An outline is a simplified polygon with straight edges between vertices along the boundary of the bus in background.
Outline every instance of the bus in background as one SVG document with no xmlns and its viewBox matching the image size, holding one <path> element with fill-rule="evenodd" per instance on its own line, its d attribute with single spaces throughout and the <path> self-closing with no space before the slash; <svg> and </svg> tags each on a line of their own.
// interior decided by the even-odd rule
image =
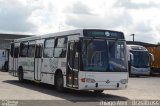
<svg viewBox="0 0 160 106">
<path fill-rule="evenodd" d="M 55 33 L 34 37 L 23 38 L 14 40 L 11 45 L 10 60 L 10 72 L 18 76 L 19 81 L 22 82 L 25 80 L 29 80 L 39 82 L 55 85 L 57 90 L 61 92 L 64 88 L 68 88 L 78 90 L 92 90 L 97 93 L 103 92 L 103 90 L 112 89 L 123 89 L 127 87 L 128 79 L 128 64 L 126 46 L 126 42 L 124 36 L 122 32 L 107 30 L 97 29 L 77 29 L 79 30 L 74 30 Z"/>
<path fill-rule="evenodd" d="M 154 61 L 154 56 L 150 53 L 149 52 L 145 47 L 138 45 L 127 45 L 128 57 L 128 62 L 129 68 L 128 66 L 129 70 L 129 75 L 134 75 L 138 76 L 143 75 L 150 75 L 151 70 L 150 65 L 151 62 Z"/>
</svg>

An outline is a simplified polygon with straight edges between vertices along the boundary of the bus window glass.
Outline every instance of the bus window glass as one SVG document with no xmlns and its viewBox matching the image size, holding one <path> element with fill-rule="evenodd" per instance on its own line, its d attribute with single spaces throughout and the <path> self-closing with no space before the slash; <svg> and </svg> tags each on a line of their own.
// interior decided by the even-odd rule
<svg viewBox="0 0 160 106">
<path fill-rule="evenodd" d="M 84 40 L 82 50 L 83 50 L 82 52 L 83 66 L 83 70 L 88 71 L 103 71 L 103 72 L 107 71 L 108 64 L 107 63 L 108 58 L 107 55 L 107 42 L 104 40 Z"/>
<path fill-rule="evenodd" d="M 41 58 L 42 56 L 42 46 L 40 45 L 36 45 L 36 50 L 35 57 L 37 58 Z"/>
<path fill-rule="evenodd" d="M 62 58 L 66 56 L 66 48 L 55 48 L 54 57 L 61 57 Z"/>
<path fill-rule="evenodd" d="M 31 41 L 29 42 L 28 51 L 28 57 L 34 57 L 35 51 L 35 41 Z"/>
<path fill-rule="evenodd" d="M 110 71 L 124 71 L 126 69 L 125 64 L 125 54 L 124 56 L 125 52 L 125 47 L 123 42 L 121 42 L 109 41 L 109 46 L 108 44 L 109 48 L 109 67 Z"/>
<path fill-rule="evenodd" d="M 131 50 L 130 52 L 133 54 L 134 58 L 132 61 L 132 65 L 137 68 L 148 68 L 149 66 L 150 60 L 149 59 L 149 55 L 148 51 L 141 51 Z"/>
<path fill-rule="evenodd" d="M 67 42 L 67 38 L 66 37 L 64 38 L 58 38 L 57 41 L 57 46 L 55 47 L 66 47 Z"/>
<path fill-rule="evenodd" d="M 11 43 L 10 52 L 11 57 L 13 57 L 14 51 L 14 43 Z"/>
<path fill-rule="evenodd" d="M 72 68 L 73 66 L 73 58 L 72 58 L 74 54 L 74 43 L 70 43 L 69 48 L 69 57 L 68 55 L 69 60 L 69 64 Z"/>
<path fill-rule="evenodd" d="M 77 46 L 76 48 L 77 44 L 76 42 L 73 42 L 69 44 L 68 53 L 68 60 L 70 67 L 74 69 L 78 69 L 78 52 L 76 50 Z"/>
<path fill-rule="evenodd" d="M 56 44 L 57 42 L 56 48 L 55 46 L 54 57 L 62 58 L 66 57 L 66 49 L 67 41 L 67 37 L 63 38 L 58 38 Z"/>
<path fill-rule="evenodd" d="M 19 51 L 19 47 L 15 47 L 14 52 L 14 57 L 17 58 L 18 58 Z"/>
<path fill-rule="evenodd" d="M 44 48 L 44 57 L 47 58 L 52 58 L 53 57 L 54 45 L 54 41 L 56 41 L 52 38 L 53 39 L 48 39 L 45 41 Z"/>
<path fill-rule="evenodd" d="M 20 51 L 21 49 L 20 56 L 22 57 L 26 57 L 27 56 L 28 48 L 28 42 L 23 42 L 22 44 L 21 42 Z"/>
<path fill-rule="evenodd" d="M 55 47 L 54 46 L 54 42 L 56 41 L 52 38 L 53 39 L 47 39 L 45 42 L 45 48 Z"/>
</svg>

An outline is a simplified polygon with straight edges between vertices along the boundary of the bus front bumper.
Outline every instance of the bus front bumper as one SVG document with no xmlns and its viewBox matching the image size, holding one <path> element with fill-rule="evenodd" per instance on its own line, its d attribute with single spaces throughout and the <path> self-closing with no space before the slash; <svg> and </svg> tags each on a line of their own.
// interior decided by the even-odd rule
<svg viewBox="0 0 160 106">
<path fill-rule="evenodd" d="M 136 75 L 150 75 L 150 68 L 136 68 L 132 67 L 131 70 L 131 74 Z"/>
<path fill-rule="evenodd" d="M 79 90 L 114 90 L 123 89 L 127 88 L 128 80 L 128 72 L 79 72 Z M 82 79 L 85 78 L 85 81 Z"/>
<path fill-rule="evenodd" d="M 86 83 L 82 85 L 81 83 L 81 88 L 80 86 L 79 90 L 116 90 L 123 89 L 127 88 L 127 84 L 120 84 L 119 82 L 110 84 L 106 84 L 105 82 L 98 82 L 94 83 L 90 84 L 92 83 Z"/>
</svg>

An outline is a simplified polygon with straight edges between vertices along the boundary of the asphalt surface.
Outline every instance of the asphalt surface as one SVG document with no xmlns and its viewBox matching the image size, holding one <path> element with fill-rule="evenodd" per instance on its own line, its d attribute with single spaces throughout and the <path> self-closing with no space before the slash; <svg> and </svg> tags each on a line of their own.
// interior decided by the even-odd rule
<svg viewBox="0 0 160 106">
<path fill-rule="evenodd" d="M 12 103 L 16 104 L 18 101 L 18 104 L 14 106 L 52 106 L 71 106 L 76 105 L 76 106 L 101 105 L 99 101 L 120 101 L 141 100 L 160 100 L 160 77 L 146 77 L 148 76 L 135 78 L 133 77 L 129 79 L 128 88 L 123 90 L 106 90 L 101 94 L 97 94 L 97 95 L 90 91 L 80 91 L 70 90 L 66 89 L 65 92 L 61 93 L 57 92 L 54 87 L 49 85 L 43 84 L 39 84 L 31 82 L 22 83 L 18 82 L 18 81 L 17 77 L 14 77 L 10 75 L 6 72 L 0 72 L 0 105 L 6 106 L 5 102 L 6 103 Z"/>
</svg>

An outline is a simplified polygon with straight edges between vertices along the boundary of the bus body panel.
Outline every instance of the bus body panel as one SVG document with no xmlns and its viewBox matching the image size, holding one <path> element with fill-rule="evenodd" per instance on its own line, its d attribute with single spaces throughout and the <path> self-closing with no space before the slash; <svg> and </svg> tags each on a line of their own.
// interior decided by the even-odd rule
<svg viewBox="0 0 160 106">
<path fill-rule="evenodd" d="M 41 78 L 41 82 L 51 84 L 55 85 L 54 84 L 55 75 L 56 71 L 61 70 L 63 75 L 67 74 L 65 73 L 66 71 L 66 59 L 64 58 L 60 59 L 56 58 L 47 58 L 49 59 L 45 58 L 43 60 L 42 67 Z"/>
<path fill-rule="evenodd" d="M 52 84 L 54 84 L 54 74 L 57 68 L 59 67 L 57 67 L 58 61 L 58 59 L 52 58 L 43 58 L 42 66 L 41 77 L 41 82 Z"/>
<path fill-rule="evenodd" d="M 19 68 L 22 67 L 24 75 L 24 79 L 33 80 L 34 80 L 34 59 L 33 58 L 29 58 L 23 57 L 22 59 L 22 57 L 18 59 L 18 66 Z"/>
<path fill-rule="evenodd" d="M 127 87 L 128 79 L 128 72 L 113 72 L 115 73 L 109 72 L 90 72 L 80 71 L 79 74 L 79 89 L 82 90 L 89 90 L 87 89 L 94 90 L 99 90 L 106 89 L 104 90 L 111 89 L 123 89 Z M 94 79 L 95 81 L 94 83 L 82 82 L 81 79 L 84 78 Z M 126 80 L 126 83 L 124 84 L 121 83 L 121 80 Z"/>
<path fill-rule="evenodd" d="M 34 80 L 41 80 L 41 76 L 42 66 L 42 59 L 40 58 L 35 58 L 34 69 Z"/>
</svg>

